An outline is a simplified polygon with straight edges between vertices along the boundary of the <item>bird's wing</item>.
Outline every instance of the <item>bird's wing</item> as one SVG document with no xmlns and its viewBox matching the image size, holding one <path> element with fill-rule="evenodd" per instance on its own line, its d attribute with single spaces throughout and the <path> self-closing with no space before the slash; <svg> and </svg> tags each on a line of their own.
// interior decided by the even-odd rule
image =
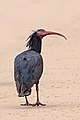
<svg viewBox="0 0 80 120">
<path fill-rule="evenodd" d="M 18 81 L 18 83 L 23 84 L 25 84 L 27 88 L 31 88 L 34 84 L 38 82 L 42 74 L 43 70 L 43 61 L 41 55 L 40 55 L 34 51 L 31 52 L 30 50 L 29 52 L 25 52 L 17 56 L 14 63 L 14 73 L 15 81 Z"/>
</svg>

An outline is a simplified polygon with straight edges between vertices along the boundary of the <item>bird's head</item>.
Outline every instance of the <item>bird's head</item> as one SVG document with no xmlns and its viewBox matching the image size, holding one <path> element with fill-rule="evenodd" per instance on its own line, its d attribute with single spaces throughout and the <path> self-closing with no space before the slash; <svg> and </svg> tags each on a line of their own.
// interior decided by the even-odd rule
<svg viewBox="0 0 80 120">
<path fill-rule="evenodd" d="M 34 31 L 32 35 L 29 36 L 27 40 L 28 40 L 27 45 L 26 46 L 30 48 L 28 49 L 34 50 L 39 53 L 41 52 L 41 45 L 42 41 L 41 41 L 43 37 L 47 36 L 48 35 L 58 35 L 65 38 L 66 40 L 67 38 L 65 36 L 60 33 L 55 32 L 47 31 L 43 29 L 39 29 L 35 31 Z"/>
<path fill-rule="evenodd" d="M 39 29 L 35 32 L 37 32 L 37 34 L 40 38 L 41 39 L 46 36 L 49 35 L 58 35 L 64 37 L 67 41 L 67 38 L 63 35 L 60 33 L 49 31 L 47 31 L 43 29 Z"/>
</svg>

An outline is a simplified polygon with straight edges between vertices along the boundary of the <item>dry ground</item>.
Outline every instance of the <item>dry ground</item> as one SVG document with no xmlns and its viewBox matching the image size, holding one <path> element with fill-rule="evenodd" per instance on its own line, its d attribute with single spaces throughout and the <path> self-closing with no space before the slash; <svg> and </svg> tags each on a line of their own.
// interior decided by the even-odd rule
<svg viewBox="0 0 80 120">
<path fill-rule="evenodd" d="M 0 120 L 55 120 L 80 120 L 80 0 L 25 0 L 0 0 Z M 43 39 L 43 42 L 42 55 L 44 59 L 44 72 L 40 82 L 40 100 L 47 104 L 47 106 L 43 107 L 21 107 L 20 104 L 24 102 L 24 98 L 19 98 L 18 99 L 13 76 L 13 65 L 15 56 L 22 51 L 26 50 L 25 45 L 25 41 L 26 37 L 30 34 L 32 29 L 36 29 L 39 28 L 44 28 L 48 30 L 57 31 L 63 33 L 68 39 L 67 41 L 60 37 L 56 36 L 50 36 Z M 36 98 L 35 87 L 33 87 L 33 91 L 31 96 L 29 98 L 30 102 L 35 102 Z"/>
</svg>

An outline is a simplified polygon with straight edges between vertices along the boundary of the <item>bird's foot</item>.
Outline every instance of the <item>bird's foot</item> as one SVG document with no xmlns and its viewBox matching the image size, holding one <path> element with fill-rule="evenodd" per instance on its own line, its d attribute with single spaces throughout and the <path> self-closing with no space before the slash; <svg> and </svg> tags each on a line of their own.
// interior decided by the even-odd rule
<svg viewBox="0 0 80 120">
<path fill-rule="evenodd" d="M 21 106 L 32 106 L 34 104 L 26 103 L 25 104 L 21 104 Z"/>
<path fill-rule="evenodd" d="M 32 106 L 37 106 L 41 105 L 42 106 L 46 106 L 46 104 L 43 104 L 39 102 L 34 103 L 36 104 L 32 104 Z"/>
</svg>

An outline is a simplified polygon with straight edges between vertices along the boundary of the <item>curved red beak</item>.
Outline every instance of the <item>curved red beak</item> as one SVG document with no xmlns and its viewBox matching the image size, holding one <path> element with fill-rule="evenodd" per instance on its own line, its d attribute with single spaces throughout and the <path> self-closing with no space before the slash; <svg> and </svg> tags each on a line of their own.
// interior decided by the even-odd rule
<svg viewBox="0 0 80 120">
<path fill-rule="evenodd" d="M 67 39 L 63 34 L 55 32 L 47 31 L 46 31 L 41 35 L 40 36 L 41 39 L 47 35 L 58 35 L 66 39 L 67 41 Z"/>
</svg>

